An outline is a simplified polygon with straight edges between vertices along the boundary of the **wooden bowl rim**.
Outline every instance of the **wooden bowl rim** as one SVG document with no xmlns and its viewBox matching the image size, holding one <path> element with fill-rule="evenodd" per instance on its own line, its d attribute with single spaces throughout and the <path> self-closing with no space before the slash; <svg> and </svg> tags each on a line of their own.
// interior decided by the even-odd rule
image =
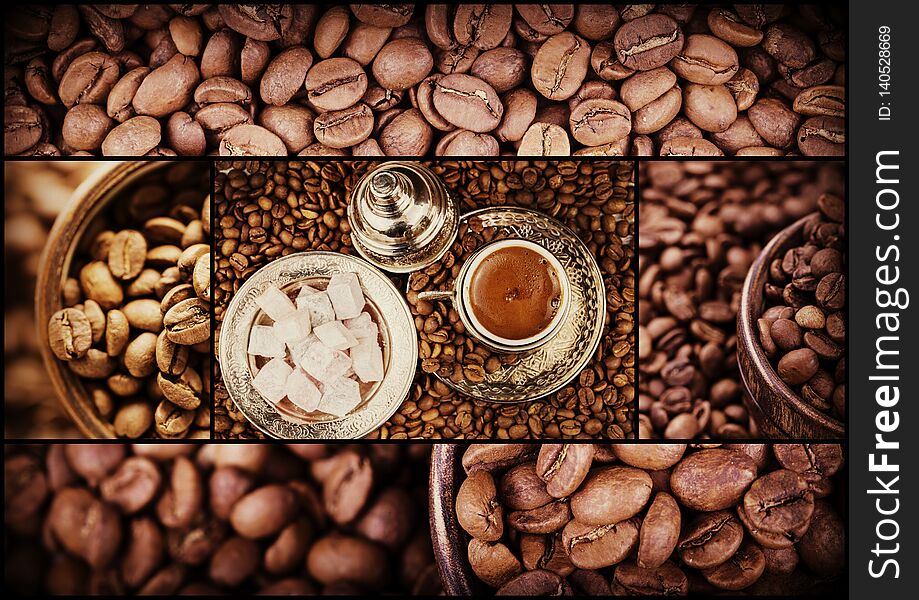
<svg viewBox="0 0 919 600">
<path fill-rule="evenodd" d="M 429 517 L 432 545 L 444 589 L 445 595 L 473 595 L 474 580 L 469 564 L 462 533 L 455 515 L 455 499 L 458 488 L 457 475 L 460 468 L 460 452 L 469 445 L 453 444 L 435 444 L 432 451 L 430 471 L 429 510 Z"/>
<path fill-rule="evenodd" d="M 44 364 L 62 407 L 84 436 L 91 438 L 115 439 L 113 426 L 99 417 L 82 381 L 55 356 L 48 345 L 48 322 L 51 316 L 63 307 L 61 294 L 62 284 L 66 280 L 75 250 L 86 229 L 105 207 L 117 197 L 117 193 L 144 175 L 176 163 L 166 161 L 122 161 L 105 164 L 93 172 L 75 189 L 65 207 L 57 217 L 46 241 L 40 260 L 36 286 L 35 307 L 37 334 Z"/>
<path fill-rule="evenodd" d="M 738 353 L 744 352 L 748 357 L 753 372 L 750 374 L 777 393 L 793 412 L 809 420 L 806 426 L 810 429 L 817 427 L 842 438 L 845 434 L 845 426 L 844 422 L 807 404 L 778 376 L 757 340 L 755 321 L 761 313 L 765 298 L 761 291 L 766 280 L 770 263 L 791 242 L 801 235 L 805 226 L 811 221 L 819 218 L 819 214 L 815 212 L 803 217 L 786 227 L 770 240 L 752 264 L 744 281 L 738 315 Z M 746 394 L 763 410 L 758 400 L 749 388 L 747 376 L 741 367 L 742 379 Z M 768 416 L 768 411 L 762 411 Z"/>
</svg>

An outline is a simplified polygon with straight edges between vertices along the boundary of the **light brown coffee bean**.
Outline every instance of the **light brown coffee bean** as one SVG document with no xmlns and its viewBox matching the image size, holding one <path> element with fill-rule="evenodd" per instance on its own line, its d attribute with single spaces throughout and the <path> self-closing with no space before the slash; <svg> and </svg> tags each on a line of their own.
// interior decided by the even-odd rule
<svg viewBox="0 0 919 600">
<path fill-rule="evenodd" d="M 49 321 L 48 328 L 49 341 L 52 351 L 61 360 L 68 361 L 85 356 L 93 342 L 93 334 L 91 324 L 84 312 L 73 308 L 67 308 L 56 312 Z"/>
</svg>

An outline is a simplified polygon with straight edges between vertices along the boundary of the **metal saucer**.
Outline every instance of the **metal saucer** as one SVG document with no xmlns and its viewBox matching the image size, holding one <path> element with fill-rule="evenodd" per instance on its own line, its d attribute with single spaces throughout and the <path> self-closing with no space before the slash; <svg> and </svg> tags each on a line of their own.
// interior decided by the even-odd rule
<svg viewBox="0 0 919 600">
<path fill-rule="evenodd" d="M 292 254 L 273 261 L 256 272 L 242 285 L 231 301 L 224 316 L 218 345 L 220 369 L 229 395 L 239 409 L 254 426 L 269 436 L 282 439 L 352 439 L 367 435 L 383 424 L 398 410 L 411 388 L 417 364 L 418 344 L 414 322 L 405 299 L 386 275 L 360 258 L 339 253 L 315 251 Z M 283 290 L 306 283 L 323 290 L 332 274 L 345 272 L 357 272 L 367 301 L 367 310 L 379 327 L 385 373 L 382 382 L 361 385 L 363 401 L 353 412 L 341 418 L 321 413 L 306 413 L 285 399 L 276 406 L 266 401 L 252 385 L 253 369 L 258 368 L 257 359 L 246 353 L 250 330 L 253 325 L 266 317 L 254 300 L 271 284 Z"/>
<path fill-rule="evenodd" d="M 466 380 L 454 382 L 448 378 L 437 375 L 440 380 L 461 393 L 477 399 L 500 403 L 510 403 L 530 401 L 556 392 L 580 374 L 596 351 L 602 339 L 606 312 L 606 294 L 601 272 L 594 258 L 584 244 L 571 229 L 554 219 L 534 210 L 501 207 L 480 209 L 463 215 L 459 224 L 475 224 L 485 229 L 494 229 L 506 236 L 526 239 L 545 247 L 561 262 L 570 281 L 572 302 L 568 319 L 556 336 L 544 346 L 531 352 L 520 355 L 520 360 L 514 364 L 504 366 L 477 383 Z"/>
</svg>

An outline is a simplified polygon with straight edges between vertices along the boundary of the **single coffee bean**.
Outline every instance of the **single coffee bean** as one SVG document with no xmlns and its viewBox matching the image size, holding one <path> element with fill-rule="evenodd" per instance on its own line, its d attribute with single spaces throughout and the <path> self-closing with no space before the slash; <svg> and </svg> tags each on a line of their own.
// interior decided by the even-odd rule
<svg viewBox="0 0 919 600">
<path fill-rule="evenodd" d="M 808 524 L 813 513 L 814 501 L 805 479 L 793 471 L 782 469 L 767 474 L 755 481 L 744 497 L 743 509 L 750 522 L 758 529 L 774 533 L 783 533 L 804 527 Z"/>
<path fill-rule="evenodd" d="M 91 324 L 84 312 L 71 308 L 66 308 L 58 311 L 51 317 L 48 326 L 49 343 L 54 354 L 61 360 L 70 361 L 85 356 L 93 342 L 93 334 Z"/>
<path fill-rule="evenodd" d="M 468 557 L 470 566 L 477 577 L 490 586 L 499 588 L 522 572 L 522 568 L 520 562 L 506 546 L 499 542 L 489 542 L 472 539 L 468 546 Z"/>
<path fill-rule="evenodd" d="M 508 471 L 500 480 L 500 497 L 506 506 L 514 510 L 530 510 L 546 505 L 554 499 L 546 490 L 546 483 L 537 473 L 537 467 L 535 463 L 529 462 L 517 466 Z"/>
<path fill-rule="evenodd" d="M 539 477 L 546 482 L 546 491 L 549 496 L 556 498 L 566 497 L 575 492 L 584 480 L 590 468 L 594 454 L 594 447 L 590 445 L 572 444 L 545 444 L 540 448 L 536 471 Z"/>
<path fill-rule="evenodd" d="M 250 124 L 240 124 L 233 127 L 226 132 L 220 142 L 220 156 L 281 156 L 286 155 L 287 151 L 283 141 L 276 135 L 263 127 Z"/>
<path fill-rule="evenodd" d="M 571 113 L 569 121 L 572 136 L 578 141 L 586 145 L 595 146 L 613 142 L 627 137 L 632 129 L 631 115 L 627 107 L 621 103 L 613 100 L 591 99 L 579 103 Z"/>
<path fill-rule="evenodd" d="M 709 511 L 720 510 L 730 507 L 738 501 L 755 479 L 757 472 L 756 465 L 748 455 L 737 451 L 720 449 L 708 449 L 694 454 L 681 461 L 673 470 L 670 482 L 674 494 L 684 505 L 699 510 Z"/>
<path fill-rule="evenodd" d="M 589 44 L 583 39 L 569 32 L 552 35 L 539 49 L 534 57 L 531 69 L 531 77 L 535 88 L 545 97 L 551 100 L 564 100 L 572 96 L 578 90 L 586 75 L 591 53 Z"/>
<path fill-rule="evenodd" d="M 703 575 L 708 582 L 719 588 L 732 591 L 740 590 L 750 586 L 761 577 L 765 569 L 765 558 L 761 549 L 755 542 L 746 541 L 729 560 L 722 564 L 702 571 Z"/>
<path fill-rule="evenodd" d="M 671 17 L 661 14 L 651 14 L 632 20 L 620 27 L 613 38 L 617 59 L 625 67 L 642 71 L 648 71 L 665 65 L 677 56 L 684 46 L 683 32 L 677 23 Z"/>
<path fill-rule="evenodd" d="M 191 101 L 194 91 L 200 80 L 200 75 L 197 64 L 192 58 L 181 54 L 177 54 L 168 61 L 145 76 L 134 96 L 132 102 L 135 113 L 139 115 L 146 115 L 154 117 L 163 117 L 180 110 Z"/>
<path fill-rule="evenodd" d="M 655 569 L 664 564 L 676 548 L 680 536 L 681 522 L 681 515 L 678 504 L 671 495 L 664 492 L 657 492 L 640 526 L 637 565 L 646 569 Z"/>
<path fill-rule="evenodd" d="M 791 385 L 798 385 L 802 384 L 811 378 L 816 373 L 819 366 L 819 362 L 816 353 L 809 348 L 801 348 L 792 351 L 784 355 L 778 364 L 777 371 L 782 380 Z"/>
<path fill-rule="evenodd" d="M 547 123 L 535 122 L 528 129 L 520 141 L 518 156 L 567 156 L 570 152 L 570 143 L 567 132 L 558 125 Z"/>
<path fill-rule="evenodd" d="M 571 510 L 575 519 L 586 525 L 599 525 L 619 522 L 630 518 L 642 510 L 649 500 L 652 486 L 650 478 L 645 471 L 631 467 L 612 466 L 599 469 L 590 474 L 571 499 Z"/>
<path fill-rule="evenodd" d="M 406 90 L 416 85 L 431 73 L 434 67 L 434 59 L 430 51 L 422 40 L 414 37 L 391 40 L 381 48 L 373 62 L 372 71 L 375 79 L 384 89 L 393 90 Z"/>
<path fill-rule="evenodd" d="M 457 517 L 461 526 L 471 535 L 480 540 L 493 542 L 499 540 L 503 534 L 503 511 L 497 499 L 497 492 L 493 478 L 487 471 L 475 471 L 462 484 L 458 493 L 456 503 Z"/>
<path fill-rule="evenodd" d="M 555 595 L 560 596 L 571 595 L 571 589 L 567 582 L 555 574 L 544 570 L 534 570 L 524 572 L 509 581 L 495 593 L 499 596 L 538 596 Z"/>
<path fill-rule="evenodd" d="M 612 585 L 613 594 L 622 595 L 658 596 L 665 595 L 686 595 L 689 590 L 689 584 L 686 574 L 674 564 L 668 562 L 656 567 L 648 568 L 629 563 L 618 565 L 615 570 Z"/>
<path fill-rule="evenodd" d="M 699 569 L 714 567 L 724 562 L 737 551 L 743 539 L 744 531 L 742 526 L 735 516 L 728 511 L 719 511 L 702 514 L 690 523 L 687 529 L 680 538 L 677 547 L 681 560 L 689 566 Z"/>
<path fill-rule="evenodd" d="M 739 62 L 736 51 L 728 44 L 716 37 L 702 34 L 694 34 L 687 37 L 682 49 L 674 58 L 671 67 L 679 76 L 693 83 L 708 85 L 716 85 L 723 84 L 732 79 L 739 69 Z"/>
<path fill-rule="evenodd" d="M 800 114 L 812 116 L 845 117 L 845 91 L 843 86 L 833 85 L 817 85 L 806 89 L 795 97 L 792 110 Z"/>
<path fill-rule="evenodd" d="M 364 103 L 359 103 L 342 111 L 332 111 L 321 114 L 314 120 L 314 134 L 318 141 L 332 148 L 343 148 L 354 145 L 368 138 L 373 130 L 374 118 L 371 109 Z"/>
<path fill-rule="evenodd" d="M 581 569 L 598 569 L 619 563 L 632 551 L 638 540 L 638 526 L 635 518 L 617 523 L 600 526 L 587 525 L 574 520 L 570 521 L 565 527 L 562 536 L 563 544 L 573 564 Z"/>
<path fill-rule="evenodd" d="M 133 230 L 122 230 L 115 235 L 109 248 L 108 257 L 108 266 L 111 273 L 114 277 L 123 280 L 133 279 L 139 275 L 144 265 L 147 249 L 146 240 L 140 232 Z"/>
<path fill-rule="evenodd" d="M 317 63 L 310 69 L 305 78 L 304 85 L 307 91 L 307 97 L 314 105 L 323 110 L 339 110 L 344 109 L 358 102 L 367 90 L 367 78 L 360 64 L 350 58 L 332 58 Z"/>
<path fill-rule="evenodd" d="M 454 74 L 445 76 L 435 83 L 433 102 L 436 109 L 448 121 L 458 127 L 478 132 L 486 132 L 495 129 L 499 124 L 504 113 L 504 107 L 494 89 L 482 80 L 468 75 Z"/>
<path fill-rule="evenodd" d="M 106 137 L 101 146 L 103 156 L 136 156 L 143 155 L 159 145 L 161 138 L 161 124 L 151 116 L 136 116 L 125 121 L 111 130 Z"/>
</svg>

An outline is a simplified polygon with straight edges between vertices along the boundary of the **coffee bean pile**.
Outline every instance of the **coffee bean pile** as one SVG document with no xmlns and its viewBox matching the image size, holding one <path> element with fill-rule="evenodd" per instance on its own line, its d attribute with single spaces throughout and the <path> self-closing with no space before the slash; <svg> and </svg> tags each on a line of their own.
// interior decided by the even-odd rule
<svg viewBox="0 0 919 600">
<path fill-rule="evenodd" d="M 601 265 L 607 297 L 606 333 L 591 363 L 574 382 L 548 398 L 521 404 L 499 404 L 474 400 L 457 393 L 428 373 L 475 378 L 515 358 L 511 355 L 493 355 L 464 335 L 452 306 L 441 302 L 417 301 L 418 290 L 444 288 L 455 278 L 463 258 L 483 240 L 473 231 L 463 230 L 454 246 L 437 264 L 396 281 L 399 289 L 409 288 L 407 296 L 420 337 L 420 369 L 410 396 L 395 415 L 370 437 L 389 438 L 497 438 L 501 439 L 593 437 L 628 438 L 633 433 L 634 367 L 634 274 L 632 268 L 634 194 L 631 163 L 502 161 L 498 162 L 426 162 L 454 194 L 462 212 L 493 205 L 521 206 L 539 210 L 562 221 L 578 234 Z M 214 305 L 218 324 L 233 294 L 249 275 L 275 257 L 305 250 L 352 252 L 345 197 L 372 164 L 360 162 L 219 162 L 215 192 L 217 269 Z M 260 437 L 233 404 L 219 379 L 216 389 L 215 430 L 220 437 Z"/>
<path fill-rule="evenodd" d="M 4 237 L 4 373 L 5 377 L 4 430 L 7 439 L 38 438 L 50 439 L 79 437 L 79 432 L 64 412 L 43 366 L 40 352 L 42 344 L 37 335 L 34 311 L 35 301 L 35 285 L 40 256 L 54 219 L 65 206 L 75 188 L 99 165 L 92 162 L 58 161 L 54 162 L 24 162 L 10 161 L 5 164 L 4 209 L 5 218 Z"/>
<path fill-rule="evenodd" d="M 760 344 L 782 380 L 811 406 L 844 420 L 846 412 L 846 277 L 845 252 L 847 247 L 845 225 L 845 204 L 843 198 L 824 194 L 818 200 L 819 213 L 805 227 L 801 245 L 790 248 L 783 257 L 774 259 L 770 265 L 769 280 L 764 287 L 766 302 L 765 311 L 757 321 Z"/>
<path fill-rule="evenodd" d="M 5 507 L 6 589 L 21 593 L 44 594 L 166 595 L 179 594 L 361 595 L 380 593 L 437 595 L 441 584 L 433 557 L 427 525 L 427 464 L 431 446 L 379 446 L 138 444 L 132 445 L 70 445 L 8 447 L 5 459 Z"/>
<path fill-rule="evenodd" d="M 471 445 L 461 457 L 466 476 L 455 498 L 456 519 L 468 536 L 468 562 L 477 579 L 500 595 L 712 595 L 743 590 L 752 595 L 802 595 L 840 593 L 845 588 L 846 550 L 845 506 L 837 475 L 845 462 L 840 444 L 711 444 L 703 448 L 672 443 L 666 444 L 535 444 Z"/>
<path fill-rule="evenodd" d="M 649 155 L 840 155 L 844 152 L 846 9 L 811 5 L 637 5 L 557 4 L 363 5 L 189 5 L 18 6 L 6 19 L 4 154 L 202 155 L 215 151 L 225 156 L 326 155 L 486 156 Z"/>
<path fill-rule="evenodd" d="M 840 165 L 807 163 L 741 163 L 670 162 L 644 164 L 640 173 L 641 188 L 639 248 L 639 383 L 640 437 L 658 436 L 673 439 L 746 437 L 759 434 L 742 402 L 742 387 L 736 361 L 736 319 L 742 286 L 752 262 L 769 239 L 788 224 L 817 210 L 819 197 L 824 194 L 844 195 L 844 174 Z"/>
<path fill-rule="evenodd" d="M 111 435 L 130 438 L 153 436 L 162 438 L 209 437 L 211 360 L 210 313 L 211 282 L 209 168 L 205 163 L 180 163 L 154 172 L 124 192 L 124 197 L 113 200 L 105 213 L 94 221 L 78 246 L 70 277 L 62 284 L 62 309 L 51 316 L 48 325 L 48 342 L 53 353 L 81 378 L 100 418 L 111 423 Z"/>
</svg>

